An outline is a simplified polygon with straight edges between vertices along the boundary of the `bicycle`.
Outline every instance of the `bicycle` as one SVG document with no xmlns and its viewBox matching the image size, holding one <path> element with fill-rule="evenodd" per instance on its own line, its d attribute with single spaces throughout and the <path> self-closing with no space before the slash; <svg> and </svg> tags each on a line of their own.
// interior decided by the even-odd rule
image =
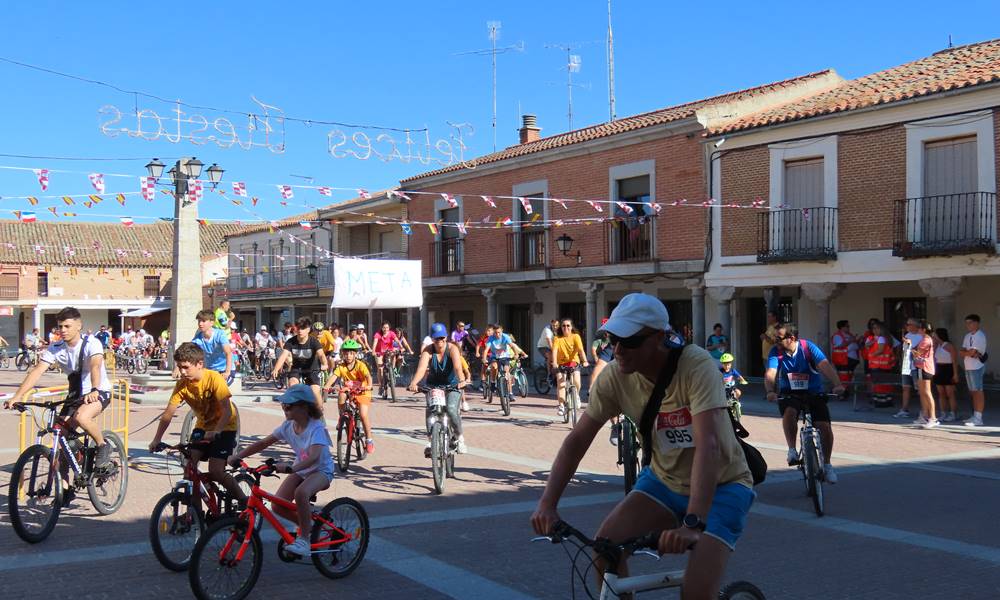
<svg viewBox="0 0 1000 600">
<path fill-rule="evenodd" d="M 820 517 L 824 516 L 825 508 L 823 486 L 824 479 L 823 463 L 823 450 L 819 431 L 814 427 L 811 413 L 807 404 L 799 413 L 802 425 L 799 432 L 800 442 L 799 456 L 796 464 L 805 482 L 807 497 L 811 497 L 815 514 Z M 787 400 L 793 397 L 783 396 L 781 400 Z"/>
<path fill-rule="evenodd" d="M 510 404 L 512 397 L 510 386 L 507 375 L 503 374 L 501 361 L 508 360 L 494 358 L 490 363 L 488 369 L 488 375 L 490 379 L 490 385 L 487 394 L 487 402 L 491 404 L 493 395 L 495 389 L 500 401 L 502 412 L 504 416 L 509 416 L 511 412 Z"/>
<path fill-rule="evenodd" d="M 510 365 L 513 381 L 513 386 L 522 399 L 527 397 L 528 389 L 527 377 L 524 371 L 522 364 L 521 359 L 516 359 L 511 361 Z"/>
<path fill-rule="evenodd" d="M 347 396 L 343 410 L 338 420 L 337 435 L 336 457 L 338 469 L 341 473 L 347 472 L 351 461 L 351 452 L 353 447 L 357 461 L 364 460 L 367 456 L 365 433 L 360 413 L 360 407 L 356 397 L 361 392 L 352 386 L 344 386 Z"/>
<path fill-rule="evenodd" d="M 192 440 L 192 435 L 195 428 L 196 414 L 192 411 L 188 411 L 183 421 L 179 441 L 180 444 L 189 444 L 198 440 Z M 239 449 L 240 445 L 240 437 L 241 425 L 239 411 L 233 402 L 232 408 L 236 416 L 236 447 L 234 451 Z"/>
<path fill-rule="evenodd" d="M 395 358 L 398 354 L 398 351 L 392 350 L 383 354 L 380 381 L 379 394 L 382 399 L 389 399 L 393 404 L 396 400 L 396 393 L 395 388 L 397 380 L 397 371 L 395 365 Z"/>
<path fill-rule="evenodd" d="M 22 348 L 15 357 L 15 365 L 18 371 L 25 371 L 34 366 L 37 365 L 39 358 L 39 352 L 34 349 L 30 349 Z"/>
<path fill-rule="evenodd" d="M 264 522 L 268 522 L 280 536 L 277 548 L 279 558 L 285 562 L 297 562 L 301 557 L 285 551 L 285 547 L 295 541 L 295 533 L 287 531 L 264 502 L 293 511 L 298 510 L 294 503 L 263 491 L 258 481 L 253 485 L 246 509 L 237 516 L 221 518 L 200 537 L 194 547 L 188 572 L 191 589 L 198 600 L 241 600 L 251 592 L 262 570 L 263 557 L 260 531 Z M 333 580 L 348 576 L 358 567 L 365 555 L 370 540 L 370 529 L 368 517 L 362 505 L 353 499 L 342 497 L 329 502 L 319 511 L 312 512 L 313 526 L 310 537 L 312 563 L 321 574 Z M 275 477 L 274 459 L 268 459 L 265 464 L 254 470 L 258 477 Z"/>
<path fill-rule="evenodd" d="M 625 494 L 629 493 L 635 485 L 640 469 L 639 453 L 640 445 L 636 423 L 626 415 L 621 415 L 619 423 L 620 429 L 619 440 L 617 448 L 618 452 L 618 465 L 623 467 Z"/>
<path fill-rule="evenodd" d="M 549 393 L 554 384 L 553 376 L 550 372 L 549 367 L 545 364 L 537 364 L 533 371 L 533 383 L 536 390 L 539 394 L 544 395 Z"/>
<path fill-rule="evenodd" d="M 443 494 L 446 478 L 454 478 L 454 464 L 457 445 L 457 441 L 451 434 L 451 425 L 447 410 L 447 394 L 459 390 L 459 386 L 421 386 L 417 389 L 426 394 L 427 407 L 432 411 L 427 420 L 430 424 L 429 434 L 431 445 L 430 454 L 435 493 Z"/>
<path fill-rule="evenodd" d="M 191 459 L 191 451 L 199 446 L 196 440 L 191 443 L 172 445 L 161 443 L 154 451 L 174 450 L 184 457 L 184 476 L 174 486 L 173 490 L 165 495 L 156 503 L 149 520 L 149 533 L 152 550 L 158 561 L 167 569 L 178 572 L 187 570 L 193 548 L 197 540 L 204 532 L 207 526 L 222 517 L 236 514 L 239 510 L 235 499 L 229 497 L 225 490 L 198 469 L 197 463 Z M 249 494 L 257 480 L 245 471 L 245 462 L 242 469 L 237 470 L 236 481 L 244 492 Z"/>
<path fill-rule="evenodd" d="M 86 433 L 69 430 L 65 417 L 57 414 L 56 408 L 66 404 L 67 400 L 52 402 L 19 402 L 13 406 L 20 412 L 26 412 L 31 406 L 45 409 L 45 427 L 40 427 L 34 444 L 21 453 L 13 467 L 8 492 L 8 508 L 13 528 L 19 537 L 29 543 L 40 543 L 51 533 L 57 522 L 61 509 L 75 497 L 77 490 L 87 489 L 89 499 L 100 515 L 109 515 L 117 511 L 124 502 L 128 481 L 128 460 L 124 445 L 116 434 L 110 431 L 101 431 L 106 443 L 111 444 L 111 456 L 107 467 L 95 468 L 97 447 Z M 51 447 L 44 446 L 41 439 L 48 434 L 53 435 Z M 73 480 L 65 482 L 68 487 L 64 492 L 64 476 L 68 476 L 71 468 Z"/>
<path fill-rule="evenodd" d="M 579 393 L 574 382 L 573 373 L 577 371 L 578 367 L 574 362 L 570 364 L 558 367 L 558 371 L 564 374 L 565 384 L 566 387 L 564 408 L 562 417 L 564 424 L 570 423 L 570 419 L 574 428 L 577 422 L 580 400 Z"/>
<path fill-rule="evenodd" d="M 10 356 L 7 351 L 7 346 L 0 348 L 0 367 L 1 367 L 6 369 L 10 367 L 12 360 Z"/>
<path fill-rule="evenodd" d="M 615 544 L 604 538 L 592 540 L 565 522 L 560 521 L 554 525 L 552 535 L 532 538 L 533 542 L 548 541 L 554 544 L 571 543 L 579 550 L 573 558 L 573 573 L 577 576 L 583 584 L 588 597 L 593 598 L 586 577 L 589 567 L 582 572 L 576 567 L 576 561 L 584 549 L 589 548 L 607 563 L 599 595 L 600 600 L 608 600 L 619 597 L 623 594 L 682 587 L 684 570 L 662 572 L 653 574 L 624 577 L 618 575 L 622 562 L 632 555 L 641 554 L 660 560 L 660 556 L 656 551 L 661 532 L 654 532 Z M 728 584 L 721 589 L 718 597 L 722 600 L 766 600 L 762 592 L 752 583 L 745 581 L 736 581 Z M 571 576 L 571 590 L 575 596 L 575 582 Z"/>
</svg>

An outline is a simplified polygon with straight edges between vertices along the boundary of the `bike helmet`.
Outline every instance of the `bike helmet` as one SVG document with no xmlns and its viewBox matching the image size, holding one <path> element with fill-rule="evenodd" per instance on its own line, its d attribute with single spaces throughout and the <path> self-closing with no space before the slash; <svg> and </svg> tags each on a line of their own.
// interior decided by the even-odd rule
<svg viewBox="0 0 1000 600">
<path fill-rule="evenodd" d="M 348 339 L 343 343 L 341 347 L 341 351 L 349 351 L 351 350 L 358 351 L 361 349 L 361 345 L 355 340 Z"/>
<path fill-rule="evenodd" d="M 356 329 L 359 330 L 364 331 L 365 329 L 365 325 L 360 323 L 356 325 Z"/>
<path fill-rule="evenodd" d="M 720 363 L 729 363 L 734 362 L 734 357 L 732 354 L 728 353 L 724 353 L 719 359 Z"/>
<path fill-rule="evenodd" d="M 446 338 L 448 334 L 446 326 L 442 323 L 434 323 L 430 330 L 430 336 L 432 339 L 441 338 Z"/>
<path fill-rule="evenodd" d="M 317 321 L 312 324 L 312 328 L 318 331 L 320 331 L 324 329 L 324 325 L 321 321 Z"/>
</svg>

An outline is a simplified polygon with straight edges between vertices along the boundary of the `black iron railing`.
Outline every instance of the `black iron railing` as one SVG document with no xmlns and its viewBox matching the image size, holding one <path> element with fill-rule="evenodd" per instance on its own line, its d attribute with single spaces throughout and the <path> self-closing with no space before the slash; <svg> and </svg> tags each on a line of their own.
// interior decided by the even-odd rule
<svg viewBox="0 0 1000 600">
<path fill-rule="evenodd" d="M 758 215 L 758 240 L 757 261 L 763 263 L 806 261 L 822 261 L 835 260 L 837 255 L 837 209 L 829 207 L 813 207 L 809 208 L 772 210 Z"/>
<path fill-rule="evenodd" d="M 0 299 L 5 300 L 15 300 L 19 299 L 19 280 L 17 274 L 11 274 L 7 275 L 0 275 Z"/>
<path fill-rule="evenodd" d="M 507 234 L 508 270 L 513 271 L 544 268 L 546 264 L 546 246 L 547 232 L 543 229 L 526 229 L 513 232 Z"/>
<path fill-rule="evenodd" d="M 608 222 L 606 229 L 606 244 L 608 249 L 607 264 L 649 261 L 655 257 L 655 216 L 625 216 Z"/>
<path fill-rule="evenodd" d="M 915 257 L 978 253 L 994 253 L 996 246 L 996 194 L 985 192 L 970 192 L 897 200 L 894 209 L 894 234 L 893 255 L 908 258 Z"/>
<path fill-rule="evenodd" d="M 432 242 L 431 247 L 431 251 L 434 262 L 434 275 L 439 276 L 455 274 L 461 273 L 463 268 L 463 240 L 459 238 L 451 238 Z"/>
<path fill-rule="evenodd" d="M 227 278 L 226 287 L 229 296 L 246 298 L 252 296 L 257 297 L 295 295 L 307 294 L 316 291 L 318 286 L 317 280 L 320 273 L 312 273 L 304 266 L 291 266 L 289 267 L 269 268 L 267 272 L 245 273 L 231 275 Z M 332 264 L 329 268 L 332 275 Z"/>
</svg>

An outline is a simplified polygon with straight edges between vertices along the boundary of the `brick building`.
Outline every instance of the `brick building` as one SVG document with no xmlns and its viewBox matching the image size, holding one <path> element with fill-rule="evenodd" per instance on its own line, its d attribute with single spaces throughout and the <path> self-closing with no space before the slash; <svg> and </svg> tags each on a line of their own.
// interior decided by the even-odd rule
<svg viewBox="0 0 1000 600">
<path fill-rule="evenodd" d="M 964 314 L 975 312 L 984 317 L 984 329 L 992 341 L 1000 339 L 1000 307 L 994 299 L 1000 294 L 1000 260 L 997 256 L 997 190 L 1000 147 L 1000 39 L 941 51 L 913 62 L 839 84 L 826 91 L 711 128 L 708 142 L 719 147 L 712 153 L 712 190 L 723 203 L 747 204 L 762 197 L 768 210 L 722 209 L 712 237 L 713 259 L 704 279 L 720 320 L 731 321 L 734 344 L 743 368 L 758 374 L 761 366 L 759 338 L 768 304 L 799 324 L 803 334 L 826 348 L 834 322 L 848 318 L 857 333 L 871 316 L 887 321 L 898 338 L 907 317 L 922 317 L 949 329 L 953 341 L 962 341 Z"/>
</svg>

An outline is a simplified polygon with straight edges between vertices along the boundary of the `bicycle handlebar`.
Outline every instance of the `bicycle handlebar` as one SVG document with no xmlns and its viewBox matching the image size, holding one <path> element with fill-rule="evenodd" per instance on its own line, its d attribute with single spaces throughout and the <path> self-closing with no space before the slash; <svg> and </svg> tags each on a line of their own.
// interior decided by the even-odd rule
<svg viewBox="0 0 1000 600">
<path fill-rule="evenodd" d="M 619 553 L 627 555 L 631 555 L 639 551 L 647 549 L 657 550 L 662 531 L 653 531 L 641 536 L 635 537 L 616 544 L 605 538 L 591 539 L 564 521 L 559 521 L 553 525 L 553 534 L 534 539 L 547 539 L 555 544 L 562 543 L 565 539 L 574 538 L 587 547 L 593 548 L 597 553 L 603 555 Z"/>
<path fill-rule="evenodd" d="M 443 389 L 447 392 L 460 391 L 460 387 L 458 385 L 436 386 L 418 385 L 418 391 L 422 393 L 427 393 L 434 389 Z"/>
</svg>

